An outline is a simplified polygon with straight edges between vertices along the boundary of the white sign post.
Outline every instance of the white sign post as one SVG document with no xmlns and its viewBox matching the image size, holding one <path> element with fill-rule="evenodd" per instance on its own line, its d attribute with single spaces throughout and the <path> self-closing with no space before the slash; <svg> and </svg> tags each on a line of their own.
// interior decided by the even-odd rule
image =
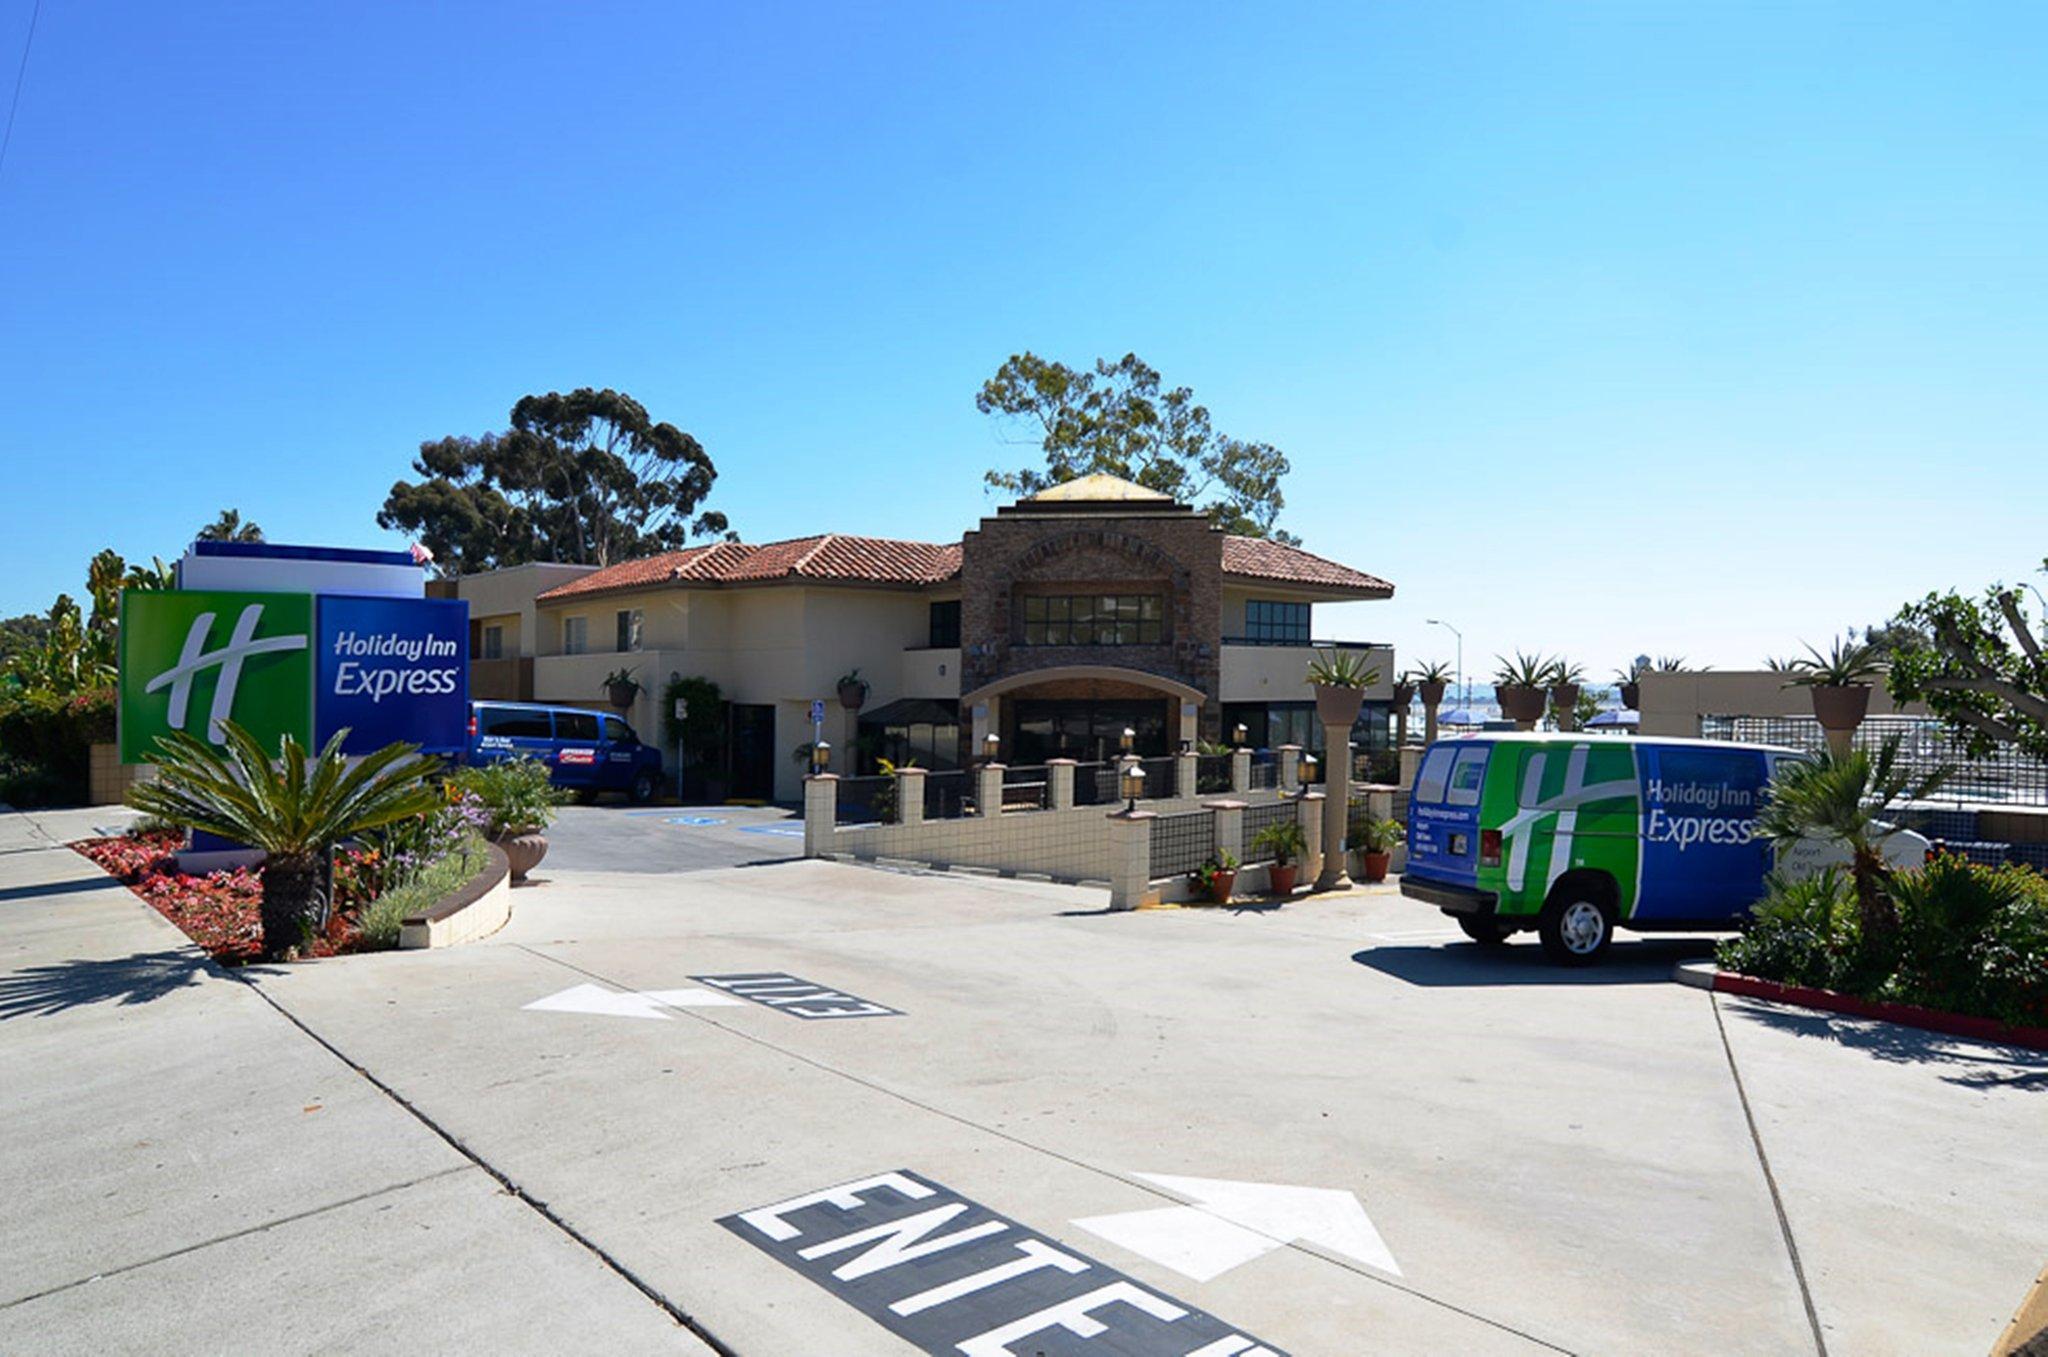
<svg viewBox="0 0 2048 1357">
<path fill-rule="evenodd" d="M 812 765 L 815 772 L 816 757 L 815 748 L 823 739 L 822 729 L 826 705 L 822 699 L 813 699 L 810 705 L 810 717 L 813 728 L 813 745 Z"/>
<path fill-rule="evenodd" d="M 677 773 L 677 797 L 679 803 L 684 800 L 685 735 L 683 725 L 687 715 L 687 700 L 679 696 L 673 701 L 673 714 L 677 729 L 676 759 Z"/>
</svg>

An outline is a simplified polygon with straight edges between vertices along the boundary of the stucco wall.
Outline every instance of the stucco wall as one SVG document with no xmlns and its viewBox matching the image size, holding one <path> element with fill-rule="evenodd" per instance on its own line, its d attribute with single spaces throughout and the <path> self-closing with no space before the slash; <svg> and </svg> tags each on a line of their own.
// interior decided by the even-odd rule
<svg viewBox="0 0 2048 1357">
<path fill-rule="evenodd" d="M 1276 646 L 1224 645 L 1219 677 L 1223 702 L 1267 702 L 1313 700 L 1314 692 L 1306 677 L 1308 666 L 1320 653 L 1310 646 Z M 1379 670 L 1379 680 L 1364 691 L 1367 700 L 1391 700 L 1394 657 L 1390 647 L 1357 648 L 1343 647 L 1337 652 L 1355 655 Z"/>
<path fill-rule="evenodd" d="M 1812 700 L 1808 689 L 1784 686 L 1785 675 L 1774 671 L 1706 671 L 1644 674 L 1640 684 L 1640 734 L 1673 737 L 1694 737 L 1700 734 L 1700 717 L 1707 715 L 1744 716 L 1812 716 Z M 1928 715 L 1925 705 L 1914 703 L 1898 706 L 1880 683 L 1873 686 L 1869 709 L 1871 715 L 1903 714 Z"/>
</svg>

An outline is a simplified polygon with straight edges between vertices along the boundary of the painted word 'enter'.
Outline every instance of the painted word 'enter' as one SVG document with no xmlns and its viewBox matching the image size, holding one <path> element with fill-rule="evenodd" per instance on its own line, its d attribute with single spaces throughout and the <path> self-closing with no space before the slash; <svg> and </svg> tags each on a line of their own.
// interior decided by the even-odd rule
<svg viewBox="0 0 2048 1357">
<path fill-rule="evenodd" d="M 730 1230 L 927 1353 L 975 1357 L 1022 1357 L 1026 1352 L 1112 1352 L 1130 1357 L 1285 1357 L 1279 1350 L 1247 1336 L 1208 1313 L 1187 1306 L 908 1170 L 896 1170 L 808 1193 L 718 1220 Z"/>
<path fill-rule="evenodd" d="M 753 1001 L 805 1019 L 833 1019 L 878 1016 L 902 1016 L 900 1011 L 784 973 L 775 972 L 690 976 L 691 980 Z"/>
</svg>

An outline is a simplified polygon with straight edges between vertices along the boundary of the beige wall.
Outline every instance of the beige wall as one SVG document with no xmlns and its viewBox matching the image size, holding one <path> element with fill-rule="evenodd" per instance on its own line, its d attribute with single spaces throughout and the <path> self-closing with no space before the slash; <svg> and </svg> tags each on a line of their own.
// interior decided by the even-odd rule
<svg viewBox="0 0 2048 1357">
<path fill-rule="evenodd" d="M 536 647 L 536 595 L 591 573 L 596 567 L 547 563 L 531 563 L 460 578 L 457 582 L 457 596 L 468 602 L 471 620 L 486 620 L 507 626 L 505 657 L 543 653 Z"/>
<path fill-rule="evenodd" d="M 1770 717 L 1774 716 L 1812 716 L 1811 694 L 1804 688 L 1784 686 L 1785 674 L 1773 671 L 1705 671 L 1644 674 L 1640 686 L 1640 735 L 1690 738 L 1700 735 L 1700 717 L 1708 715 Z M 1900 714 L 1927 715 L 1924 705 L 1917 703 L 1897 706 L 1881 684 L 1873 685 L 1869 711 L 1873 715 Z"/>
<path fill-rule="evenodd" d="M 1307 667 L 1319 654 L 1314 648 L 1306 646 L 1224 645 L 1220 675 L 1222 702 L 1260 702 L 1313 700 L 1314 693 L 1306 678 Z M 1391 648 L 1375 647 L 1368 649 L 1345 649 L 1338 652 L 1356 655 L 1379 670 L 1379 680 L 1364 691 L 1367 700 L 1390 700 L 1395 660 Z"/>
<path fill-rule="evenodd" d="M 902 656 L 898 695 L 903 697 L 948 700 L 958 699 L 960 693 L 960 652 L 958 648 L 940 649 L 921 649 L 905 650 Z"/>
</svg>

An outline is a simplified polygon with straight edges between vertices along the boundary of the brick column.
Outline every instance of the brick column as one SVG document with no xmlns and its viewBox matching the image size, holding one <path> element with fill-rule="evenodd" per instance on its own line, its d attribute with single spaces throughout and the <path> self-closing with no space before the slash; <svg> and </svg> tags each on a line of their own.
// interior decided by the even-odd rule
<svg viewBox="0 0 2048 1357">
<path fill-rule="evenodd" d="M 804 853 L 807 858 L 821 856 L 830 850 L 836 827 L 837 774 L 824 773 L 806 777 L 804 785 Z"/>
<path fill-rule="evenodd" d="M 1150 891 L 1150 854 L 1152 826 L 1157 817 L 1153 812 L 1141 810 L 1128 813 L 1120 810 L 1108 816 L 1110 858 L 1111 910 L 1133 910 L 1148 902 Z"/>
<path fill-rule="evenodd" d="M 1231 760 L 1231 789 L 1235 794 L 1250 791 L 1252 755 L 1249 749 L 1237 748 L 1232 751 Z"/>
<path fill-rule="evenodd" d="M 1219 856 L 1227 851 L 1242 864 L 1246 849 L 1243 833 L 1245 802 L 1227 799 L 1205 802 L 1203 807 L 1213 813 L 1215 850 Z"/>
<path fill-rule="evenodd" d="M 1191 798 L 1198 795 L 1199 756 L 1191 751 L 1182 751 L 1175 755 L 1175 796 L 1181 798 Z"/>
<path fill-rule="evenodd" d="M 1322 864 L 1314 882 L 1315 890 L 1334 890 L 1346 885 L 1345 841 L 1352 767 L 1349 726 L 1326 725 L 1324 729 L 1326 751 L 1324 788 L 1325 794 L 1321 825 Z"/>
<path fill-rule="evenodd" d="M 896 823 L 903 825 L 918 825 L 923 823 L 924 815 L 926 770 L 921 767 L 898 768 L 896 775 Z"/>
<path fill-rule="evenodd" d="M 1047 810 L 1071 810 L 1075 803 L 1075 781 L 1077 761 L 1069 758 L 1052 758 L 1045 763 L 1048 771 Z"/>
<path fill-rule="evenodd" d="M 1299 745 L 1288 744 L 1277 747 L 1277 785 L 1282 791 L 1293 793 L 1301 787 L 1299 769 L 1301 750 Z"/>
<path fill-rule="evenodd" d="M 980 766 L 976 771 L 976 797 L 977 813 L 984 816 L 999 816 L 1002 811 L 1005 764 L 989 763 Z"/>
</svg>

